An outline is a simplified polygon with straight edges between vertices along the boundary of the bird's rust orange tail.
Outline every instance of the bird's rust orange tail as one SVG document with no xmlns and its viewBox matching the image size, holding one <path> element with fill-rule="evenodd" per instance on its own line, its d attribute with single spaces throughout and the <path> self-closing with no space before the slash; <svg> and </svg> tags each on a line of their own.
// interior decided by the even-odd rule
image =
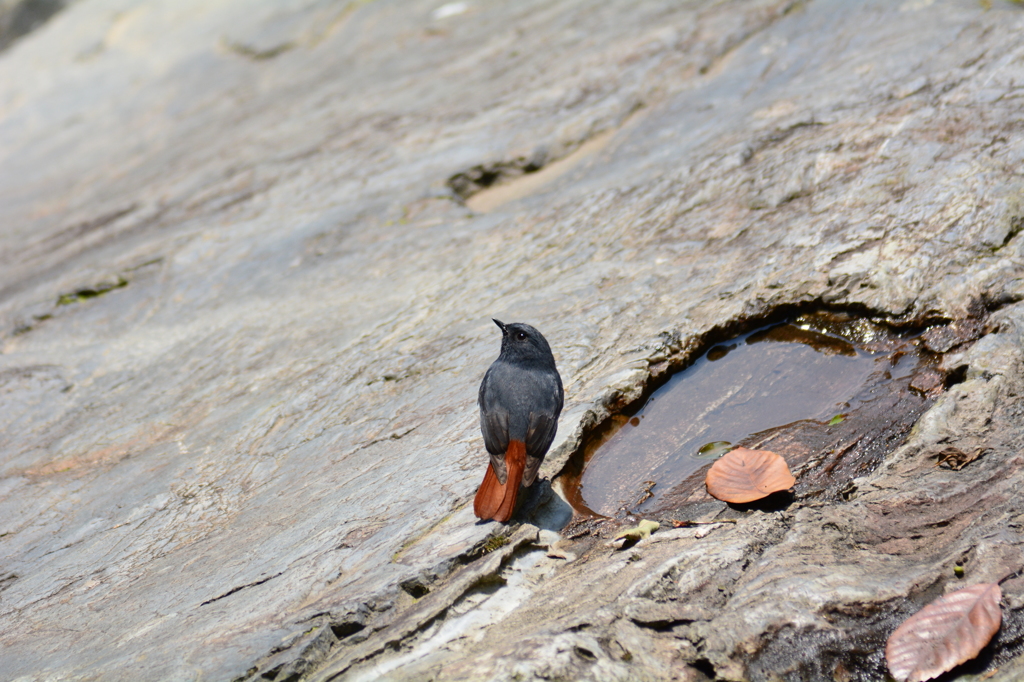
<svg viewBox="0 0 1024 682">
<path fill-rule="evenodd" d="M 504 523 L 510 519 L 514 510 L 526 462 L 525 442 L 513 440 L 509 444 L 505 456 L 506 467 L 508 474 L 505 485 L 500 483 L 491 465 L 489 463 L 483 481 L 474 499 L 474 511 L 477 517 L 487 521 L 491 519 Z"/>
<path fill-rule="evenodd" d="M 504 495 L 504 488 L 500 483 L 495 473 L 492 465 L 488 463 L 484 479 L 476 495 L 474 502 L 474 512 L 477 517 L 484 520 L 491 520 L 500 506 Z"/>
</svg>

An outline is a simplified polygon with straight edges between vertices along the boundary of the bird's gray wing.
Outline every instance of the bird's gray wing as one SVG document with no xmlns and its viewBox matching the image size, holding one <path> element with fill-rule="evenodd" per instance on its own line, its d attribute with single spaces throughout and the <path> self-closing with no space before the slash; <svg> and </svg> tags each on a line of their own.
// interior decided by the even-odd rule
<svg viewBox="0 0 1024 682">
<path fill-rule="evenodd" d="M 557 425 L 557 415 L 542 410 L 542 412 L 531 412 L 526 439 L 527 461 L 523 478 L 523 484 L 529 487 L 533 483 L 545 456 L 556 433 Z"/>
<path fill-rule="evenodd" d="M 530 487 L 536 478 L 544 458 L 555 436 L 557 428 L 557 421 L 563 405 L 563 390 L 560 377 L 557 372 L 545 373 L 540 380 L 545 390 L 540 391 L 540 399 L 535 409 L 530 412 L 526 439 L 527 461 L 522 482 Z"/>
<path fill-rule="evenodd" d="M 509 443 L 508 427 L 509 415 L 507 411 L 495 405 L 494 401 L 488 400 L 487 391 L 487 384 L 492 371 L 488 370 L 481 384 L 478 396 L 478 403 L 480 411 L 481 429 L 484 439 L 485 447 L 490 456 L 490 460 L 500 483 L 504 485 L 507 479 L 507 470 L 505 462 L 505 454 Z"/>
</svg>

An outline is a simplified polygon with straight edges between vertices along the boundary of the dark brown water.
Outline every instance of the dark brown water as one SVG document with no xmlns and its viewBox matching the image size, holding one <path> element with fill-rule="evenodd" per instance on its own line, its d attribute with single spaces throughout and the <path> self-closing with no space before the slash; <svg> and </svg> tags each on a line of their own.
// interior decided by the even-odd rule
<svg viewBox="0 0 1024 682">
<path fill-rule="evenodd" d="M 563 488 L 578 511 L 612 515 L 621 509 L 656 508 L 667 495 L 726 451 L 726 444 L 758 445 L 781 427 L 819 426 L 824 432 L 855 416 L 860 408 L 886 393 L 885 385 L 896 382 L 906 390 L 912 376 L 927 362 L 912 340 L 901 339 L 877 324 L 824 312 L 800 317 L 791 323 L 759 330 L 713 348 L 688 368 L 676 374 L 635 414 L 618 416 L 588 447 L 582 476 L 569 472 L 561 477 Z M 915 412 L 926 398 L 911 398 L 908 408 Z"/>
</svg>

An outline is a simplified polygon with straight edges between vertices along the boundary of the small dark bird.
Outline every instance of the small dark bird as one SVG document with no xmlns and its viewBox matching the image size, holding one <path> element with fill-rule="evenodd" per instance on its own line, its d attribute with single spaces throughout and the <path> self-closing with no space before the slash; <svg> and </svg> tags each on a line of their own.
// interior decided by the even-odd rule
<svg viewBox="0 0 1024 682">
<path fill-rule="evenodd" d="M 522 323 L 505 324 L 494 319 L 503 334 L 500 354 L 487 371 L 480 386 L 478 398 L 484 442 L 490 458 L 484 479 L 475 497 L 474 510 L 479 519 L 507 522 L 512 516 L 521 483 L 528 487 L 534 482 L 541 464 L 555 436 L 558 418 L 563 405 L 563 388 L 549 344 L 541 333 L 532 326 Z"/>
</svg>

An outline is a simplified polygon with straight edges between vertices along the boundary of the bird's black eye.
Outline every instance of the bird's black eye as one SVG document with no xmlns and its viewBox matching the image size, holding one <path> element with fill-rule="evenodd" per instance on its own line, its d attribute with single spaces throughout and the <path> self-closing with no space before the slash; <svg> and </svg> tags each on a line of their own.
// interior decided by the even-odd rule
<svg viewBox="0 0 1024 682">
<path fill-rule="evenodd" d="M 527 334 L 525 332 L 519 331 L 516 336 L 518 340 L 524 340 L 527 338 Z"/>
</svg>

